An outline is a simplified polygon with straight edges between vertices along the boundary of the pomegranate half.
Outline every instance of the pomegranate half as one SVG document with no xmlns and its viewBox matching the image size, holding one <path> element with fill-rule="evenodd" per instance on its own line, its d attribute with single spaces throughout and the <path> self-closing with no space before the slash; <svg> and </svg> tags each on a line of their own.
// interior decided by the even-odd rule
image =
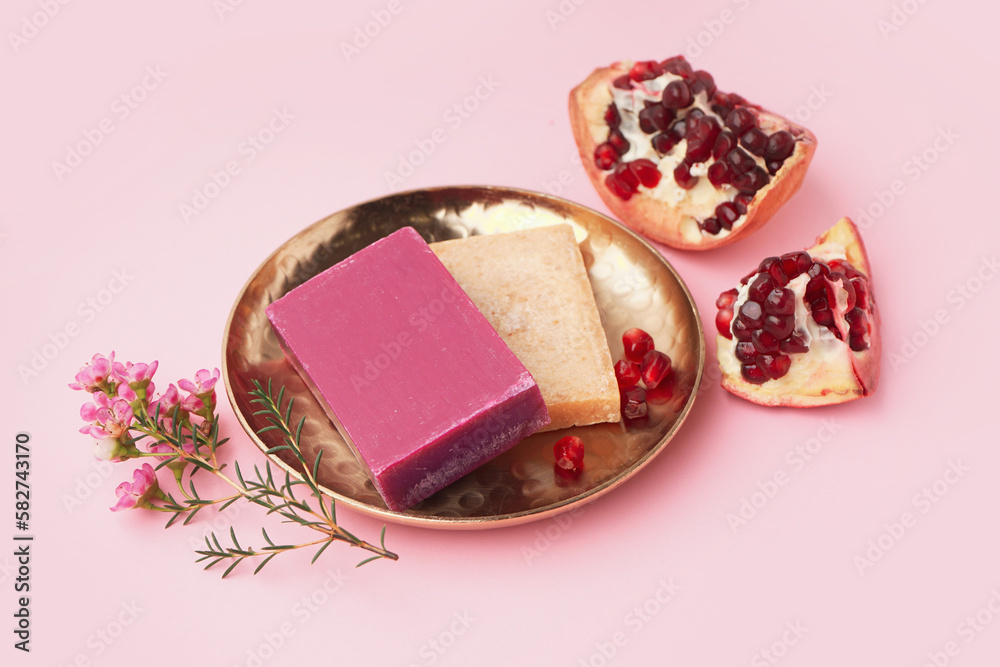
<svg viewBox="0 0 1000 667">
<path fill-rule="evenodd" d="M 724 389 L 760 405 L 806 407 L 837 404 L 873 394 L 879 377 L 881 349 L 879 313 L 873 293 L 869 260 L 855 224 L 845 217 L 818 238 L 812 248 L 764 259 L 755 270 L 743 278 L 739 286 L 721 294 L 717 302 L 717 350 Z"/>
<path fill-rule="evenodd" d="M 739 95 L 718 91 L 710 73 L 694 70 L 682 55 L 663 61 L 620 62 L 596 70 L 570 93 L 569 109 L 573 132 L 587 174 L 605 203 L 621 221 L 650 238 L 678 249 L 702 250 L 726 245 L 762 226 L 800 186 L 816 147 L 816 138 L 809 130 L 751 103 Z"/>
</svg>

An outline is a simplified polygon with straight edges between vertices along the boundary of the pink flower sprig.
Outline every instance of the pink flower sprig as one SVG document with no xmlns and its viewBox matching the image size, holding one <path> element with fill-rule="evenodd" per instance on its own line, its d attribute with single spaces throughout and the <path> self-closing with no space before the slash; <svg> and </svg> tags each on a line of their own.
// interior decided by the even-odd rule
<svg viewBox="0 0 1000 667">
<path fill-rule="evenodd" d="M 166 496 L 160 491 L 157 478 L 152 467 L 149 463 L 144 463 L 141 468 L 134 471 L 132 482 L 123 482 L 116 489 L 116 493 L 119 499 L 117 504 L 110 509 L 114 511 L 143 508 L 151 509 L 157 507 L 152 503 L 153 499 L 160 500 L 165 500 Z"/>
<path fill-rule="evenodd" d="M 286 474 L 284 484 L 275 484 L 269 461 L 263 469 L 255 465 L 256 478 L 245 478 L 236 462 L 236 480 L 225 474 L 217 458 L 217 449 L 229 440 L 219 438 L 216 390 L 221 371 L 198 370 L 192 380 L 182 379 L 157 396 L 152 380 L 159 363 L 118 363 L 113 352 L 107 357 L 97 353 L 77 374 L 70 388 L 91 393 L 91 400 L 81 407 L 80 414 L 85 424 L 79 431 L 95 439 L 94 455 L 101 459 L 117 462 L 146 457 L 158 459 L 155 468 L 147 462 L 133 472 L 133 478 L 116 487 L 117 502 L 110 510 L 144 509 L 170 513 L 167 528 L 183 516 L 186 525 L 201 510 L 213 504 L 223 508 L 240 499 L 266 508 L 268 514 L 279 514 L 287 523 L 296 523 L 321 534 L 320 538 L 297 544 L 275 545 L 262 527 L 262 534 L 268 545 L 259 550 L 243 548 L 231 531 L 233 546 L 224 548 L 214 533 L 206 541 L 206 549 L 195 551 L 201 556 L 198 561 L 210 560 L 205 570 L 225 560 L 230 563 L 223 577 L 248 558 L 263 557 L 255 573 L 281 552 L 317 545 L 314 561 L 333 541 L 342 541 L 375 554 L 358 565 L 380 558 L 398 559 L 397 555 L 385 549 L 383 528 L 380 546 L 363 541 L 337 525 L 334 501 L 324 496 L 300 452 L 301 421 L 293 433 L 290 423 L 291 402 L 281 411 L 282 391 L 276 399 L 255 380 L 252 401 L 262 405 L 272 424 L 265 430 L 278 430 L 285 442 L 277 448 L 291 450 L 305 468 L 304 480 L 294 480 Z M 207 471 L 230 486 L 235 493 L 214 499 L 201 498 L 192 478 L 200 470 Z M 165 466 L 172 472 L 179 498 L 162 489 L 155 472 Z M 320 506 L 314 511 L 306 498 L 295 497 L 298 486 L 305 486 Z"/>
</svg>

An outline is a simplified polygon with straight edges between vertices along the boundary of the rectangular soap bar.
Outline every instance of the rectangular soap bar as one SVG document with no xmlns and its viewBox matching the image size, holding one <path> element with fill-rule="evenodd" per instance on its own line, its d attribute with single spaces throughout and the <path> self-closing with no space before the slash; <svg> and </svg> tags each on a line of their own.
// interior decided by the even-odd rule
<svg viewBox="0 0 1000 667">
<path fill-rule="evenodd" d="M 548 408 L 551 424 L 545 430 L 621 420 L 619 392 L 608 344 L 579 246 L 571 224 L 559 224 L 514 232 L 477 236 L 434 243 L 431 247 L 480 310 L 535 378 Z"/>
<path fill-rule="evenodd" d="M 413 228 L 404 228 L 366 247 L 267 306 L 266 313 L 287 355 L 355 453 L 390 509 L 403 511 L 513 446 L 517 442 L 550 422 L 536 382 Z"/>
</svg>

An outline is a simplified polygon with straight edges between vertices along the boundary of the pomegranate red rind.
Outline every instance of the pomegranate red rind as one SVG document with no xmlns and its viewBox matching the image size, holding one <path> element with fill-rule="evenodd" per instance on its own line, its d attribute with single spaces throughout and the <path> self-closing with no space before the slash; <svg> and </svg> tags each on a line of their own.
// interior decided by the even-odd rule
<svg viewBox="0 0 1000 667">
<path fill-rule="evenodd" d="M 684 211 L 650 195 L 649 187 L 637 187 L 624 192 L 618 178 L 608 178 L 617 171 L 603 170 L 595 160 L 595 150 L 608 139 L 621 140 L 620 136 L 610 137 L 606 115 L 613 100 L 612 87 L 616 79 L 625 78 L 636 64 L 631 61 L 624 61 L 597 70 L 571 91 L 569 109 L 572 128 L 585 170 L 602 199 L 617 218 L 640 233 L 654 240 L 678 249 L 701 250 L 724 246 L 748 235 L 760 227 L 799 189 L 816 148 L 816 138 L 809 130 L 753 104 L 744 103 L 743 108 L 752 109 L 761 122 L 784 129 L 795 137 L 794 150 L 784 161 L 782 166 L 756 194 L 747 206 L 745 218 L 727 234 L 697 232 L 697 223 L 692 232 L 692 219 Z M 683 180 L 682 187 L 690 184 L 690 174 L 683 167 L 674 176 Z M 633 179 L 628 169 L 621 167 L 620 178 Z M 705 177 L 714 177 L 717 172 Z"/>
<path fill-rule="evenodd" d="M 871 395 L 877 387 L 881 355 L 880 316 L 874 293 L 870 264 L 864 245 L 856 227 L 850 219 L 845 218 L 821 235 L 807 252 L 815 259 L 831 266 L 831 276 L 843 285 L 839 268 L 856 277 L 857 282 L 868 289 L 861 302 L 851 302 L 850 288 L 842 290 L 841 300 L 833 310 L 834 326 L 840 333 L 841 340 L 828 339 L 821 351 L 818 345 L 804 352 L 791 346 L 782 349 L 792 361 L 779 379 L 766 379 L 768 368 L 758 370 L 741 347 L 740 338 L 752 338 L 734 326 L 731 339 L 720 332 L 717 336 L 718 357 L 722 374 L 722 386 L 732 393 L 757 404 L 773 406 L 808 407 L 837 404 Z M 855 351 L 850 345 L 850 330 L 852 326 L 867 327 L 863 342 Z M 720 310 L 732 309 L 735 304 L 730 293 L 723 293 L 718 303 Z M 746 289 L 748 297 L 755 280 L 750 281 Z"/>
</svg>

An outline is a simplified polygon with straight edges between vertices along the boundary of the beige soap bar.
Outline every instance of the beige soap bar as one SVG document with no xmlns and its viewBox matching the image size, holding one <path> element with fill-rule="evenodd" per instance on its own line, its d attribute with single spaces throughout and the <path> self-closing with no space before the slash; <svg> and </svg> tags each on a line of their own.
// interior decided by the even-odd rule
<svg viewBox="0 0 1000 667">
<path fill-rule="evenodd" d="M 430 247 L 537 382 L 551 419 L 551 424 L 543 430 L 553 430 L 578 425 L 620 421 L 620 398 L 608 345 L 600 320 L 592 289 L 572 227 L 566 223 L 540 228 L 433 243 Z"/>
</svg>

